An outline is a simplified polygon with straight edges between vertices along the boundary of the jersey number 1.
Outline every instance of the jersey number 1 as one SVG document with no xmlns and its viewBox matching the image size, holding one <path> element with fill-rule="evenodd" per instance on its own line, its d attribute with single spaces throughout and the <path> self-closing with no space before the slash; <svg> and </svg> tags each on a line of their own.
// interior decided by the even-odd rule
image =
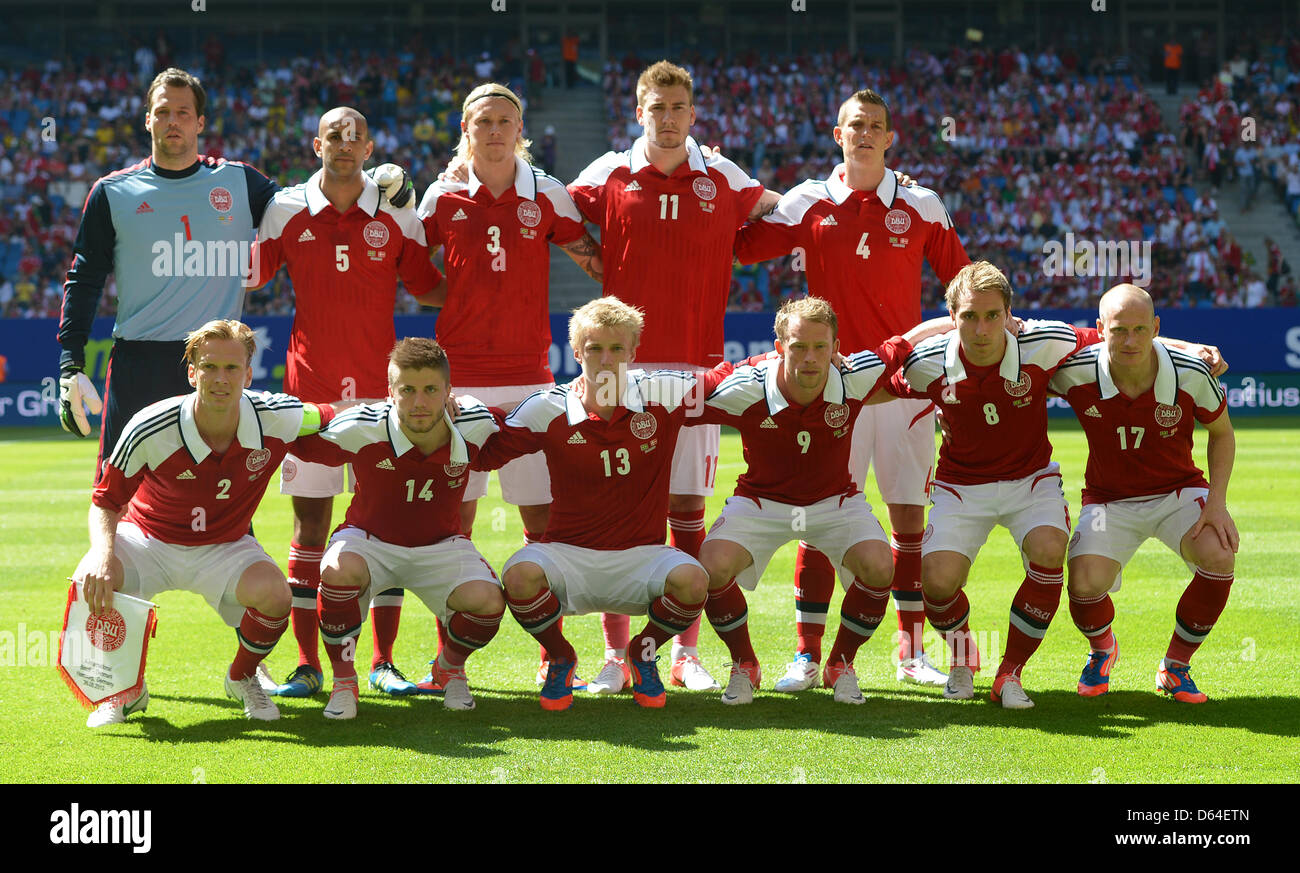
<svg viewBox="0 0 1300 873">
<path fill-rule="evenodd" d="M 659 197 L 661 205 L 661 211 L 660 216 L 661 220 L 670 218 L 675 221 L 678 217 L 679 195 L 675 194 L 670 195 L 662 194 Z M 671 201 L 671 215 L 668 214 L 670 201 Z"/>
</svg>

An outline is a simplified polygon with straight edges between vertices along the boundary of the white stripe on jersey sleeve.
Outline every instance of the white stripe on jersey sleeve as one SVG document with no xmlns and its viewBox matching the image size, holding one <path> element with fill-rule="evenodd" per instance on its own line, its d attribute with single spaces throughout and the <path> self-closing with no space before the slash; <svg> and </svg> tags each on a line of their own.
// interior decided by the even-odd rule
<svg viewBox="0 0 1300 873">
<path fill-rule="evenodd" d="M 282 189 L 275 193 L 265 209 L 258 231 L 258 239 L 275 239 L 279 238 L 288 222 L 300 212 L 307 208 L 305 183 Z"/>
<path fill-rule="evenodd" d="M 506 419 L 506 424 L 512 426 L 526 428 L 535 433 L 544 433 L 555 418 L 565 414 L 567 391 L 563 388 L 558 386 L 536 392 L 525 399 Z"/>
<path fill-rule="evenodd" d="M 1078 344 L 1078 337 L 1072 326 L 1060 321 L 1042 320 L 1027 320 L 1017 339 L 1020 347 L 1021 365 L 1030 364 L 1048 370 L 1058 366 L 1064 359 L 1073 354 Z"/>
<path fill-rule="evenodd" d="M 380 402 L 352 407 L 335 416 L 318 435 L 345 451 L 355 454 L 371 444 L 380 443 L 389 444 L 387 424 L 390 405 L 386 400 Z"/>
<path fill-rule="evenodd" d="M 597 188 L 605 185 L 611 173 L 620 166 L 630 166 L 628 152 L 616 152 L 610 151 L 590 163 L 573 182 L 573 186 Z"/>
<path fill-rule="evenodd" d="M 675 370 L 657 370 L 652 372 L 636 371 L 629 373 L 629 378 L 635 382 L 643 403 L 656 403 L 671 412 L 678 408 L 697 382 L 694 374 Z"/>
<path fill-rule="evenodd" d="M 269 436 L 287 443 L 295 439 L 301 430 L 304 414 L 302 401 L 290 395 L 280 393 L 258 392 L 245 389 L 245 394 L 252 402 L 260 423 L 263 439 Z"/>
<path fill-rule="evenodd" d="M 1191 396 L 1198 407 L 1209 412 L 1217 411 L 1224 399 L 1224 393 L 1217 379 L 1211 375 L 1209 368 L 1196 356 L 1165 346 L 1174 364 L 1177 377 L 1178 390 L 1185 391 Z"/>
<path fill-rule="evenodd" d="M 1049 390 L 1064 396 L 1071 388 L 1098 382 L 1097 360 L 1098 352 L 1104 345 L 1099 343 L 1083 349 L 1065 360 L 1049 382 Z"/>
<path fill-rule="evenodd" d="M 416 215 L 421 221 L 435 213 L 438 198 L 445 194 L 468 190 L 467 183 L 435 181 L 427 190 L 416 211 Z"/>
<path fill-rule="evenodd" d="M 808 211 L 819 201 L 828 197 L 825 183 L 819 180 L 804 180 L 781 197 L 774 211 L 765 216 L 762 220 L 782 225 L 799 226 Z"/>
<path fill-rule="evenodd" d="M 918 392 L 925 392 L 932 382 L 941 377 L 945 373 L 944 365 L 946 350 L 950 338 L 948 334 L 942 334 L 925 340 L 917 346 L 908 357 L 903 370 L 908 385 Z"/>
<path fill-rule="evenodd" d="M 924 220 L 938 224 L 945 229 L 952 228 L 952 223 L 947 211 L 938 194 L 932 190 L 919 186 L 909 187 L 897 186 L 897 192 Z"/>
<path fill-rule="evenodd" d="M 157 402 L 144 408 L 130 419 L 109 459 L 109 463 L 129 478 L 135 475 L 144 467 L 154 469 L 183 446 L 179 425 L 180 407 L 187 394 Z"/>
<path fill-rule="evenodd" d="M 846 396 L 853 399 L 863 399 L 868 395 L 879 380 L 885 369 L 883 361 L 872 351 L 864 350 L 853 354 L 846 358 L 843 366 L 840 370 Z"/>
<path fill-rule="evenodd" d="M 411 239 L 421 246 L 427 246 L 427 238 L 422 220 L 417 211 L 409 208 L 396 208 L 386 201 L 381 199 L 380 210 L 392 218 L 406 238 Z"/>
<path fill-rule="evenodd" d="M 499 428 L 489 409 L 480 401 L 470 395 L 460 395 L 455 399 L 459 410 L 454 423 L 457 430 L 466 441 L 480 448 L 492 434 L 498 432 Z"/>
<path fill-rule="evenodd" d="M 766 378 L 767 370 L 770 366 L 782 364 L 780 360 L 761 362 L 757 365 L 746 365 L 738 367 L 720 384 L 706 400 L 706 405 L 720 410 L 730 415 L 739 416 L 755 403 L 762 401 L 766 398 Z"/>
<path fill-rule="evenodd" d="M 563 183 L 553 177 L 535 170 L 535 175 L 538 195 L 547 197 L 558 216 L 580 223 L 584 221 L 572 198 Z"/>
<path fill-rule="evenodd" d="M 720 171 L 726 180 L 730 188 L 735 191 L 740 191 L 763 186 L 758 181 L 748 176 L 748 174 L 728 158 L 722 156 L 715 152 L 712 158 L 706 159 L 706 167 Z"/>
</svg>

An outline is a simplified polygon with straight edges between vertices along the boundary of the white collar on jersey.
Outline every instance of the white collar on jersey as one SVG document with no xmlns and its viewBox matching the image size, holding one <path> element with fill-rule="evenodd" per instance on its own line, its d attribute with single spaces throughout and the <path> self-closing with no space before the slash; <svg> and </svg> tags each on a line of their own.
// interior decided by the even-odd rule
<svg viewBox="0 0 1300 873">
<path fill-rule="evenodd" d="M 314 173 L 305 184 L 305 196 L 310 216 L 315 216 L 327 206 L 331 205 L 322 190 L 320 184 L 324 174 L 323 168 Z M 365 212 L 373 218 L 378 210 L 380 202 L 380 192 L 378 187 L 368 174 L 363 172 L 362 177 L 364 188 L 356 204 Z"/>
<path fill-rule="evenodd" d="M 197 398 L 197 391 L 186 397 L 182 402 L 180 408 L 179 423 L 182 441 L 196 463 L 202 463 L 212 451 L 200 434 L 194 416 L 194 410 Z M 236 433 L 236 439 L 243 448 L 256 450 L 263 447 L 261 423 L 251 400 L 245 391 L 240 398 L 239 420 Z"/>
<path fill-rule="evenodd" d="M 768 364 L 765 379 L 766 399 L 770 415 L 775 415 L 788 407 L 789 403 L 780 390 L 778 384 L 778 374 L 783 366 L 783 359 L 772 359 Z M 830 366 L 827 382 L 821 397 L 825 402 L 833 404 L 843 404 L 845 395 L 842 375 L 838 367 Z"/>
<path fill-rule="evenodd" d="M 588 413 L 581 400 L 574 389 L 580 380 L 586 376 L 580 376 L 568 385 L 565 394 L 566 422 L 572 427 L 588 419 Z M 622 405 L 632 412 L 640 412 L 644 410 L 644 401 L 634 374 L 645 372 L 638 370 L 629 370 Z"/>
<path fill-rule="evenodd" d="M 850 188 L 844 180 L 846 169 L 844 163 L 840 163 L 832 171 L 830 175 L 825 181 L 828 193 L 836 205 L 841 205 L 851 196 L 855 189 Z M 886 167 L 881 181 L 875 189 L 876 195 L 887 208 L 892 208 L 898 191 L 897 180 L 893 170 Z"/>
<path fill-rule="evenodd" d="M 414 446 L 401 430 L 396 408 L 390 401 L 388 405 L 387 426 L 390 444 L 396 457 L 401 457 Z M 450 455 L 449 462 L 453 464 L 467 464 L 469 459 L 465 440 L 455 426 L 453 421 L 448 420 L 450 435 Z M 444 409 L 444 420 L 447 415 Z"/>
<path fill-rule="evenodd" d="M 959 353 L 961 345 L 958 330 L 953 330 L 949 337 L 945 355 L 945 370 L 948 385 L 952 385 L 965 379 L 967 374 Z M 999 367 L 999 374 L 1005 379 L 1014 383 L 1020 380 L 1020 356 L 1017 338 L 1004 329 L 1006 340 L 1006 348 Z"/>
<path fill-rule="evenodd" d="M 629 170 L 634 174 L 650 165 L 647 148 L 647 137 L 643 135 L 634 142 L 630 150 L 629 159 Z M 687 136 L 685 143 L 690 168 L 693 172 L 707 173 L 707 166 L 705 160 L 698 144 L 693 137 Z"/>
<path fill-rule="evenodd" d="M 1157 371 L 1154 386 L 1157 403 L 1173 406 L 1177 403 L 1178 379 L 1171 355 L 1162 343 L 1155 341 L 1153 345 L 1157 361 Z M 1107 400 L 1119 393 L 1110 372 L 1108 349 L 1104 342 L 1098 345 L 1097 356 L 1097 380 L 1101 399 Z"/>
<path fill-rule="evenodd" d="M 531 165 L 515 154 L 515 162 L 516 166 L 514 188 L 520 198 L 536 201 L 537 197 L 537 190 L 536 179 Z M 468 170 L 468 196 L 473 199 L 482 184 L 473 171 L 472 161 Z"/>
</svg>

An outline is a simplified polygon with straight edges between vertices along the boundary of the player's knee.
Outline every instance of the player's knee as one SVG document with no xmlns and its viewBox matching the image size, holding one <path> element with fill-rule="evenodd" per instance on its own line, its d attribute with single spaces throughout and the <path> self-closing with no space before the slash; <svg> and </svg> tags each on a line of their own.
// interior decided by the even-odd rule
<svg viewBox="0 0 1300 873">
<path fill-rule="evenodd" d="M 240 587 L 244 589 L 241 602 L 270 617 L 279 617 L 289 614 L 292 602 L 292 594 L 287 582 L 276 566 L 267 564 L 259 564 L 247 571 L 241 580 Z"/>
<path fill-rule="evenodd" d="M 1230 551 L 1219 546 L 1201 550 L 1203 554 L 1197 555 L 1196 566 L 1208 572 L 1218 575 L 1226 575 L 1235 573 L 1235 555 Z"/>
<path fill-rule="evenodd" d="M 1067 532 L 1054 528 L 1036 528 L 1024 539 L 1023 550 L 1029 561 L 1042 567 L 1055 568 L 1060 567 L 1064 562 L 1068 540 Z"/>
<path fill-rule="evenodd" d="M 850 551 L 845 563 L 858 579 L 871 588 L 888 588 L 892 582 L 894 568 L 892 555 L 889 549 L 884 543 L 872 541 Z"/>
<path fill-rule="evenodd" d="M 518 600 L 536 595 L 544 585 L 546 581 L 545 572 L 537 565 L 526 561 L 508 568 L 503 575 L 502 580 L 507 596 L 514 600 Z"/>
<path fill-rule="evenodd" d="M 669 573 L 665 585 L 666 591 L 683 603 L 692 604 L 703 602 L 707 598 L 707 593 L 710 588 L 710 577 L 701 568 L 691 565 L 681 565 Z"/>
<path fill-rule="evenodd" d="M 322 564 L 321 573 L 321 583 L 330 587 L 343 588 L 362 588 L 369 580 L 368 566 L 360 556 L 342 551 L 333 561 Z"/>
<path fill-rule="evenodd" d="M 670 495 L 669 500 L 669 512 L 692 512 L 705 509 L 706 503 L 705 497 L 701 495 Z"/>
<path fill-rule="evenodd" d="M 474 580 L 460 585 L 448 599 L 448 604 L 454 611 L 484 614 L 492 614 L 502 611 L 505 606 L 501 588 L 494 583 L 484 580 Z"/>
</svg>

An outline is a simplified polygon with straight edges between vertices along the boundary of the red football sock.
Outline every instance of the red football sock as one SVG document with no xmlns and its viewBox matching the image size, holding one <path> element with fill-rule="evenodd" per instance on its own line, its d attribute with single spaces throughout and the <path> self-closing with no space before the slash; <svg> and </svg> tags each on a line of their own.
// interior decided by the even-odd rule
<svg viewBox="0 0 1300 873">
<path fill-rule="evenodd" d="M 829 607 L 836 581 L 835 571 L 829 559 L 824 554 L 804 542 L 800 542 L 796 558 L 795 574 L 796 624 L 796 653 L 807 654 L 816 662 L 821 663 L 822 644 Z"/>
<path fill-rule="evenodd" d="M 251 608 L 246 608 L 237 629 L 239 647 L 229 672 L 230 678 L 238 680 L 252 676 L 257 666 L 273 648 L 290 623 L 288 615 L 277 617 L 268 616 Z"/>
<path fill-rule="evenodd" d="M 1186 664 L 1204 641 L 1226 606 L 1234 576 L 1232 572 L 1217 575 L 1197 566 L 1193 577 L 1177 604 L 1175 628 L 1165 657 L 1170 660 Z"/>
<path fill-rule="evenodd" d="M 666 591 L 664 594 L 652 601 L 649 607 L 647 624 L 643 631 L 630 641 L 628 649 L 629 657 L 644 661 L 653 660 L 654 654 L 666 641 L 686 627 L 697 621 L 704 606 L 703 602 L 688 604 L 681 601 Z"/>
<path fill-rule="evenodd" d="M 1068 594 L 1070 614 L 1076 626 L 1088 640 L 1091 650 L 1110 653 L 1114 651 L 1115 641 L 1112 631 L 1112 625 L 1115 615 L 1114 605 L 1108 591 L 1099 595 L 1087 598 L 1077 597 L 1073 594 Z"/>
<path fill-rule="evenodd" d="M 697 559 L 706 534 L 704 509 L 689 511 L 669 512 L 668 519 L 670 534 L 670 545 Z M 685 629 L 677 634 L 674 643 L 674 653 L 679 649 L 687 649 L 693 652 L 697 649 L 700 629 L 700 622 L 698 618 Z"/>
<path fill-rule="evenodd" d="M 721 589 L 710 592 L 704 608 L 713 629 L 727 646 L 733 662 L 758 662 L 749 637 L 747 603 L 741 588 L 734 579 Z"/>
<path fill-rule="evenodd" d="M 576 661 L 576 653 L 563 634 L 560 618 L 561 604 L 549 587 L 543 587 L 535 596 L 522 600 L 516 600 L 506 595 L 507 604 L 512 614 L 526 632 L 534 636 L 543 648 L 542 653 L 543 660 Z"/>
<path fill-rule="evenodd" d="M 872 635 L 884 617 L 889 599 L 890 588 L 869 588 L 856 578 L 842 601 L 840 626 L 827 663 L 853 663 L 858 650 Z"/>
<path fill-rule="evenodd" d="M 607 652 L 613 652 L 619 657 L 625 656 L 628 648 L 630 635 L 630 616 L 614 613 L 601 613 L 601 623 Z M 624 653 L 621 655 L 616 654 L 620 652 Z"/>
<path fill-rule="evenodd" d="M 923 600 L 927 617 L 934 628 L 940 632 L 949 648 L 950 659 L 949 667 L 966 666 L 975 671 L 979 671 L 979 654 L 977 645 L 969 627 L 969 602 L 963 590 L 959 590 L 953 598 L 943 603 L 933 603 L 927 599 Z"/>
<path fill-rule="evenodd" d="M 1046 568 L 1030 562 L 1026 576 L 1014 597 L 1011 607 L 1007 642 L 1002 660 L 997 669 L 997 676 L 1008 674 L 1019 676 L 1024 665 L 1041 644 L 1058 606 L 1064 578 L 1062 567 Z"/>
<path fill-rule="evenodd" d="M 288 581 L 293 598 L 291 609 L 292 628 L 298 647 L 300 665 L 309 665 L 318 670 L 321 668 L 318 649 L 317 591 L 320 581 L 320 563 L 324 553 L 324 547 L 305 547 L 293 541 L 290 546 L 287 568 Z"/>
<path fill-rule="evenodd" d="M 447 629 L 447 644 L 440 654 L 445 664 L 459 668 L 473 652 L 487 645 L 497 633 L 505 610 L 503 610 L 492 614 L 479 614 L 460 612 L 452 613 Z"/>
<path fill-rule="evenodd" d="M 356 676 L 355 661 L 355 646 L 364 620 L 360 600 L 361 590 L 353 587 L 337 586 L 322 583 L 319 589 L 319 605 L 321 633 L 325 649 L 330 661 L 335 679 L 352 677 Z"/>
<path fill-rule="evenodd" d="M 391 588 L 380 592 L 372 598 L 370 612 L 372 622 L 374 650 L 371 667 L 372 671 L 382 663 L 395 664 L 393 649 L 399 626 L 401 609 L 404 597 L 404 590 L 400 588 Z"/>
<path fill-rule="evenodd" d="M 921 583 L 921 541 L 924 533 L 892 533 L 890 542 L 894 565 L 894 573 L 891 588 L 900 633 L 898 656 L 902 660 L 918 657 L 925 651 L 923 641 L 925 616 Z"/>
</svg>

